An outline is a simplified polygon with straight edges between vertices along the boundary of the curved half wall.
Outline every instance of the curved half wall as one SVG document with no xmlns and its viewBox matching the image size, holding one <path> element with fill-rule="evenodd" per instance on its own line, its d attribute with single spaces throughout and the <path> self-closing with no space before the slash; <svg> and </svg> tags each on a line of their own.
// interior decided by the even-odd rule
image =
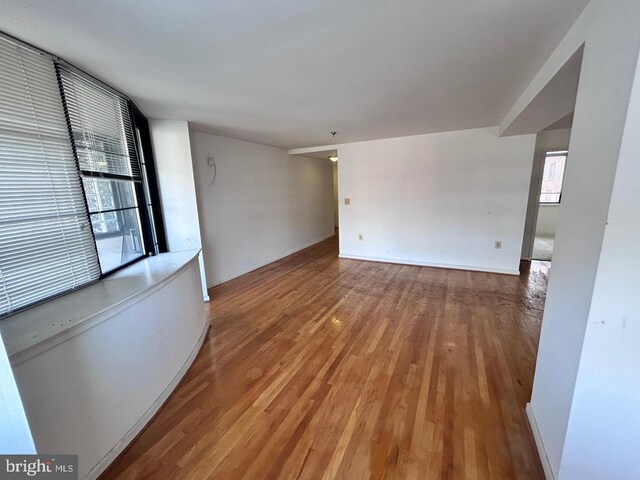
<svg viewBox="0 0 640 480">
<path fill-rule="evenodd" d="M 164 279 L 129 299 L 125 308 L 120 308 L 93 326 L 35 355 L 31 355 L 14 364 L 13 369 L 38 452 L 79 454 L 79 478 L 96 478 L 126 447 L 149 421 L 169 396 L 194 360 L 204 340 L 208 327 L 202 296 L 197 254 Z"/>
</svg>

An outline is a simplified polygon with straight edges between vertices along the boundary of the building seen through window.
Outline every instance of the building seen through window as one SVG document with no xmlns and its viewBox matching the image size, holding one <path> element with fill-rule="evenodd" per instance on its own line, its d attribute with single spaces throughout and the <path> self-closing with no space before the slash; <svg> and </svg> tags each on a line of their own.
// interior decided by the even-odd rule
<svg viewBox="0 0 640 480">
<path fill-rule="evenodd" d="M 540 203 L 547 204 L 555 204 L 560 203 L 562 192 L 564 173 L 568 151 L 550 151 L 546 153 L 545 158 L 540 197 Z"/>
</svg>

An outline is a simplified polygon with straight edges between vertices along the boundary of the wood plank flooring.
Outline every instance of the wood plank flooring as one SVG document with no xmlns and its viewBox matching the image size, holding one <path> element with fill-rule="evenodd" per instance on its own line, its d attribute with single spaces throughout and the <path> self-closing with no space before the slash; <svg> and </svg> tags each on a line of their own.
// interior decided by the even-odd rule
<svg viewBox="0 0 640 480">
<path fill-rule="evenodd" d="M 104 479 L 373 479 L 544 479 L 523 408 L 530 396 L 549 267 L 547 262 L 523 263 L 521 277 L 337 259 L 337 238 L 331 239 L 211 290 L 209 336 L 190 371 L 150 425 L 103 475 Z"/>
</svg>

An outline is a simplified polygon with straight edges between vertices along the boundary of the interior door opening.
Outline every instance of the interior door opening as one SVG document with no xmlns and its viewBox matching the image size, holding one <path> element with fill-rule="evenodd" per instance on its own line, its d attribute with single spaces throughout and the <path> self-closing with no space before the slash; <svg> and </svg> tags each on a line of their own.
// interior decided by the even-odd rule
<svg viewBox="0 0 640 480">
<path fill-rule="evenodd" d="M 565 170 L 568 154 L 567 150 L 556 149 L 545 151 L 539 198 L 538 213 L 535 228 L 535 235 L 532 256 L 533 260 L 552 261 L 558 215 L 561 207 L 562 191 Z"/>
</svg>

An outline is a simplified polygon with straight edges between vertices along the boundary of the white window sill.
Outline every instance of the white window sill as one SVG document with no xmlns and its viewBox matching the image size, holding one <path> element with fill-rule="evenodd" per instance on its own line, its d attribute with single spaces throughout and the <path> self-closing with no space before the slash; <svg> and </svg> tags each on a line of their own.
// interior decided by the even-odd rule
<svg viewBox="0 0 640 480">
<path fill-rule="evenodd" d="M 0 332 L 12 364 L 18 364 L 68 339 L 97 324 L 145 297 L 173 277 L 198 256 L 200 250 L 190 250 L 178 252 L 171 252 L 149 257 L 134 264 L 99 282 L 16 314 L 0 321 Z"/>
</svg>

